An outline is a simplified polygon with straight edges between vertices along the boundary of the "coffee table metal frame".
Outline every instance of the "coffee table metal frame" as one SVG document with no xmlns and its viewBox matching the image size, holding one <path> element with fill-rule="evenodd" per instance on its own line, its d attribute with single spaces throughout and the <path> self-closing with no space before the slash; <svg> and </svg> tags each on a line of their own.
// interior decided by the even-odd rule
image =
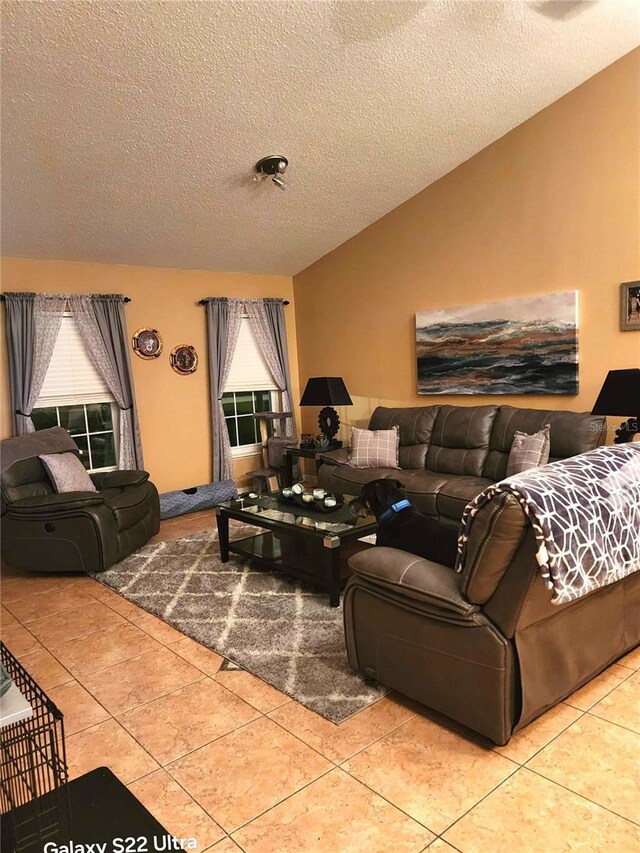
<svg viewBox="0 0 640 853">
<path fill-rule="evenodd" d="M 345 506 L 336 513 L 322 513 L 278 502 L 276 496 L 262 496 L 255 498 L 244 498 L 219 504 L 215 509 L 218 531 L 221 562 L 227 563 L 230 553 L 235 553 L 292 576 L 301 578 L 324 589 L 328 593 L 332 608 L 339 605 L 342 586 L 341 575 L 342 544 L 356 540 L 376 532 L 377 524 L 373 515 L 364 519 L 351 517 L 347 505 L 352 496 L 344 496 Z M 267 533 L 229 541 L 229 522 L 230 518 L 265 529 Z M 294 553 L 298 545 L 307 567 L 301 564 L 302 560 L 277 558 L 276 554 L 279 537 L 289 537 Z M 288 521 L 264 515 L 265 510 L 273 510 L 296 520 Z M 346 525 L 342 531 L 335 528 L 340 524 Z M 333 529 L 326 529 L 327 524 Z"/>
</svg>

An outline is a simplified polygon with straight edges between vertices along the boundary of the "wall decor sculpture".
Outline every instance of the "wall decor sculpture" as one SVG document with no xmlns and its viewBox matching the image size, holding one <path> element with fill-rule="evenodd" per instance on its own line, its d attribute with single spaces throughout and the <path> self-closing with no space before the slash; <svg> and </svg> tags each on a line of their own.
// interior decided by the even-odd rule
<svg viewBox="0 0 640 853">
<path fill-rule="evenodd" d="M 170 363 L 173 370 L 182 375 L 189 375 L 196 371 L 198 364 L 198 357 L 195 349 L 192 345 L 182 344 L 174 347 L 170 354 Z"/>
<path fill-rule="evenodd" d="M 146 360 L 157 358 L 160 354 L 162 350 L 162 338 L 157 330 L 146 327 L 137 330 L 132 338 L 132 346 L 135 353 L 140 357 Z"/>
<path fill-rule="evenodd" d="M 578 393 L 578 292 L 561 293 L 416 313 L 416 330 L 418 393 L 422 395 L 443 394 L 533 394 L 574 395 Z"/>
</svg>

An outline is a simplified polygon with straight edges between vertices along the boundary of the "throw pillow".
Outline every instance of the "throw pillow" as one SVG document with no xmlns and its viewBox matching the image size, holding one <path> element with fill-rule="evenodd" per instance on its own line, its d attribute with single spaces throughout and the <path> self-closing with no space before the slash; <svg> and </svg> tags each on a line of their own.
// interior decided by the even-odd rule
<svg viewBox="0 0 640 853">
<path fill-rule="evenodd" d="M 351 438 L 351 452 L 347 461 L 350 466 L 358 468 L 373 468 L 377 467 L 398 469 L 398 462 L 399 440 L 399 427 L 395 426 L 387 430 L 368 430 L 352 427 Z"/>
<path fill-rule="evenodd" d="M 509 477 L 527 470 L 547 464 L 550 454 L 550 425 L 546 424 L 539 432 L 530 435 L 519 431 L 515 432 L 507 464 L 506 476 Z"/>
<path fill-rule="evenodd" d="M 81 491 L 97 492 L 96 488 L 79 458 L 74 453 L 60 453 L 58 454 L 47 454 L 39 456 L 51 480 L 55 491 L 59 493 Z"/>
</svg>

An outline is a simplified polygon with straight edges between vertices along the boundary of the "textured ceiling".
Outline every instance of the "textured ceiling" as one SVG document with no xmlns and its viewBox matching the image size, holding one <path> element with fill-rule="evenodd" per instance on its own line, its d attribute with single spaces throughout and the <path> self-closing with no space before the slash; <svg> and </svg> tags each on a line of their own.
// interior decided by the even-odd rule
<svg viewBox="0 0 640 853">
<path fill-rule="evenodd" d="M 2 247 L 4 255 L 285 274 L 297 272 L 628 51 L 640 42 L 640 6 L 636 0 L 538 0 L 410 2 L 403 0 L 261 0 L 99 1 L 3 0 L 2 166 Z M 250 181 L 254 161 L 273 152 L 289 157 L 288 191 Z"/>
</svg>

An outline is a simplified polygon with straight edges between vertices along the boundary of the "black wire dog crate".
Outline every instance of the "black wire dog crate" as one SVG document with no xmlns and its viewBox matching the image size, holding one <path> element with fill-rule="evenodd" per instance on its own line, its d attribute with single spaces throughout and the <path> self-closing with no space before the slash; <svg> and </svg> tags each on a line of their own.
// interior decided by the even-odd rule
<svg viewBox="0 0 640 853">
<path fill-rule="evenodd" d="M 63 715 L 5 646 L 0 642 L 0 658 L 13 682 L 32 709 L 31 716 L 0 727 L 0 811 L 2 815 L 2 852 L 29 853 L 36 851 L 41 852 L 46 842 L 64 843 L 70 840 L 70 811 L 67 768 L 64 741 Z"/>
</svg>

